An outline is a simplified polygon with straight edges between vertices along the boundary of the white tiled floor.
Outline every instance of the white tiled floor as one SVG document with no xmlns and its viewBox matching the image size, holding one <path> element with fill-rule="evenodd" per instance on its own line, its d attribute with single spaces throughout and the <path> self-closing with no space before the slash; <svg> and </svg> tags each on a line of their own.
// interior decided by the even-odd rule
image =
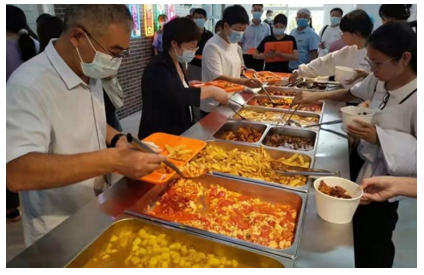
<svg viewBox="0 0 424 275">
<path fill-rule="evenodd" d="M 410 199 L 406 199 L 400 202 L 400 206 L 398 211 L 399 219 L 393 238 L 396 248 L 396 254 L 394 267 L 417 267 L 417 205 L 416 200 Z M 22 229 L 21 222 L 11 223 L 6 226 L 7 231 L 6 238 L 6 260 L 8 261 L 20 253 L 25 247 L 23 243 Z M 141 116 L 140 112 L 121 120 L 121 123 L 125 133 L 131 133 L 137 137 L 139 124 Z"/>
</svg>

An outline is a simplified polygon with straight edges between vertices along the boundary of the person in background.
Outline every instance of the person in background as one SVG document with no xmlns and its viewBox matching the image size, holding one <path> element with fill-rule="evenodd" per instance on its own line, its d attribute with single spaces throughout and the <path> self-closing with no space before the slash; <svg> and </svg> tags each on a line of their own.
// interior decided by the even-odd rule
<svg viewBox="0 0 424 275">
<path fill-rule="evenodd" d="M 346 45 L 343 40 L 342 38 L 341 38 L 337 40 L 332 43 L 331 44 L 329 48 L 329 53 L 331 53 L 339 50 L 345 47 Z"/>
<path fill-rule="evenodd" d="M 383 202 L 398 196 L 404 196 L 412 198 L 417 198 L 417 178 L 400 177 L 382 176 L 380 177 L 374 177 L 368 178 L 363 180 L 360 186 L 363 189 L 364 193 L 360 201 L 368 201 Z"/>
<path fill-rule="evenodd" d="M 273 28 L 273 21 L 274 17 L 273 13 L 274 14 L 272 10 L 267 10 L 266 15 L 266 19 L 263 21 L 266 23 L 270 26 L 271 34 L 272 35 L 273 30 L 272 26 Z"/>
<path fill-rule="evenodd" d="M 358 9 L 346 14 L 342 19 L 340 23 L 340 28 L 342 32 L 342 39 L 347 46 L 340 50 L 318 58 L 312 61 L 308 64 L 301 64 L 298 69 L 293 71 L 290 81 L 293 82 L 300 76 L 314 78 L 320 76 L 331 76 L 335 75 L 336 66 L 343 66 L 356 69 L 360 69 L 367 72 L 371 72 L 371 69 L 366 60 L 367 55 L 366 42 L 373 30 L 373 24 L 366 12 Z M 353 84 L 350 81 L 349 84 Z"/>
<path fill-rule="evenodd" d="M 220 20 L 216 23 L 215 28 L 215 34 L 218 34 L 222 31 L 223 27 L 223 22 L 224 21 Z"/>
<path fill-rule="evenodd" d="M 371 124 L 356 119 L 353 124 L 347 126 L 347 132 L 360 140 L 357 150 L 361 160 L 351 164 L 351 169 L 358 165 L 362 165 L 356 181 L 359 185 L 366 178 L 389 175 L 403 177 L 417 177 L 417 35 L 410 27 L 408 23 L 400 22 L 392 22 L 383 25 L 373 32 L 367 42 L 367 60 L 373 72 L 365 79 L 348 90 L 344 90 L 331 92 L 301 93 L 294 100 L 294 104 L 310 103 L 325 99 L 345 102 L 357 98 L 370 101 L 369 107 L 375 111 Z M 356 267 L 392 267 L 395 253 L 393 242 L 391 238 L 398 219 L 397 210 L 399 203 L 396 199 L 379 203 L 375 202 L 358 207 L 353 220 Z"/>
<path fill-rule="evenodd" d="M 330 11 L 330 25 L 328 25 L 324 26 L 320 32 L 319 37 L 320 37 L 319 48 L 318 53 L 320 54 L 317 56 L 321 57 L 328 54 L 329 52 L 330 45 L 341 38 L 340 23 L 343 16 L 343 10 L 339 8 L 335 8 Z"/>
<path fill-rule="evenodd" d="M 156 132 L 162 132 L 176 135 L 180 135 L 191 127 L 194 123 L 194 119 L 192 107 L 199 107 L 201 99 L 212 98 L 225 105 L 228 101 L 228 94 L 223 90 L 214 86 L 207 86 L 199 88 L 190 87 L 182 68 L 182 64 L 191 62 L 195 55 L 198 42 L 201 36 L 198 26 L 190 19 L 185 17 L 183 18 L 176 18 L 166 24 L 163 31 L 163 42 L 164 52 L 160 55 L 154 58 L 144 71 L 142 79 L 142 113 L 138 137 L 142 139 Z"/>
<path fill-rule="evenodd" d="M 191 17 L 193 20 L 193 14 L 196 9 L 196 7 L 195 9 L 194 7 L 190 9 L 189 11 L 189 15 L 188 15 L 190 19 Z"/>
<path fill-rule="evenodd" d="M 18 7 L 10 5 L 6 5 L 6 83 L 10 76 L 20 65 L 33 57 L 37 54 L 39 45 L 38 46 L 38 41 L 36 41 L 30 37 L 26 29 L 27 24 L 24 12 Z M 18 208 L 20 205 L 19 198 L 19 194 L 11 191 L 7 188 L 6 195 L 6 217 L 8 222 L 15 222 L 20 220 L 21 216 Z"/>
<path fill-rule="evenodd" d="M 49 17 L 53 16 L 52 15 L 47 13 L 43 13 L 41 14 L 37 17 L 36 22 L 37 27 L 38 29 L 38 25 L 42 19 Z"/>
<path fill-rule="evenodd" d="M 292 30 L 290 34 L 291 36 L 295 37 L 297 43 L 299 59 L 297 60 L 291 60 L 289 63 L 289 69 L 292 71 L 298 68 L 302 64 L 307 64 L 318 57 L 319 36 L 315 32 L 312 28 L 312 24 L 311 13 L 309 9 L 304 8 L 297 11 L 296 23 L 298 27 Z"/>
<path fill-rule="evenodd" d="M 23 63 L 27 61 L 36 55 L 40 48 L 39 42 L 32 37 L 27 30 L 27 20 L 24 12 L 18 7 L 11 5 L 6 5 L 6 82 L 12 73 Z"/>
<path fill-rule="evenodd" d="M 37 33 L 39 38 L 40 44 L 40 52 L 43 52 L 45 48 L 49 43 L 51 39 L 60 37 L 60 36 L 63 31 L 63 22 L 59 17 L 53 16 L 45 16 L 40 19 L 37 23 Z"/>
<path fill-rule="evenodd" d="M 234 5 L 226 8 L 223 14 L 223 28 L 221 32 L 210 39 L 206 44 L 203 52 L 202 65 L 202 81 L 207 82 L 215 80 L 222 80 L 246 86 L 252 88 L 256 88 L 260 87 L 260 82 L 255 79 L 240 78 L 242 62 L 239 55 L 239 43 L 243 36 L 244 31 L 249 23 L 249 17 L 245 9 L 240 5 Z M 210 112 L 218 105 L 218 102 L 211 100 L 202 100 L 201 105 L 201 114 L 203 118 Z"/>
<path fill-rule="evenodd" d="M 269 62 L 269 63 L 265 61 L 265 71 L 280 72 L 289 72 L 288 66 L 289 60 L 297 60 L 298 58 L 297 44 L 295 38 L 292 36 L 284 34 L 287 26 L 287 17 L 283 14 L 279 14 L 274 18 L 273 29 L 273 35 L 265 37 L 256 50 L 253 58 L 260 59 L 264 59 L 277 56 L 285 59 L 288 61 Z M 291 41 L 293 44 L 293 53 L 289 54 L 276 51 L 265 53 L 265 47 L 266 43 L 271 42 L 282 42 L 285 41 Z"/>
<path fill-rule="evenodd" d="M 243 36 L 242 40 L 240 41 L 243 51 L 243 55 L 245 66 L 250 69 L 253 69 L 257 71 L 263 71 L 264 61 L 260 59 L 253 58 L 253 54 L 254 52 L 265 37 L 271 35 L 271 28 L 267 23 L 263 22 L 261 18 L 263 14 L 263 4 L 253 4 L 251 12 L 253 17 L 250 25 L 246 29 Z"/>
<path fill-rule="evenodd" d="M 202 56 L 204 47 L 206 43 L 209 39 L 213 37 L 213 33 L 206 29 L 204 26 L 207 20 L 207 14 L 205 10 L 201 8 L 193 10 L 193 19 L 199 29 L 201 35 L 195 57 L 188 65 L 187 72 L 187 77 L 190 82 L 195 80 L 200 81 L 202 80 L 201 61 Z"/>
<path fill-rule="evenodd" d="M 106 124 L 101 80 L 116 75 L 122 59 L 130 45 L 131 29 L 133 25 L 132 17 L 126 5 L 85 5 L 68 5 L 65 16 L 64 31 L 59 39 L 51 41 L 44 51 L 19 67 L 8 80 L 6 90 L 6 184 L 11 191 L 20 192 L 23 211 L 22 215 L 25 244 L 29 246 L 92 200 L 109 185 L 106 176 L 112 173 L 118 173 L 131 178 L 138 179 L 157 169 L 166 157 L 137 151 L 127 142 L 126 137 Z M 106 145 L 114 145 L 114 148 L 106 149 Z"/>
<path fill-rule="evenodd" d="M 160 26 L 158 31 L 155 34 L 153 42 L 153 48 L 154 54 L 155 56 L 162 52 L 163 51 L 163 47 L 162 45 L 163 43 L 162 38 L 163 28 L 164 24 L 168 21 L 167 16 L 168 15 L 162 14 L 158 16 L 158 21 Z"/>
</svg>

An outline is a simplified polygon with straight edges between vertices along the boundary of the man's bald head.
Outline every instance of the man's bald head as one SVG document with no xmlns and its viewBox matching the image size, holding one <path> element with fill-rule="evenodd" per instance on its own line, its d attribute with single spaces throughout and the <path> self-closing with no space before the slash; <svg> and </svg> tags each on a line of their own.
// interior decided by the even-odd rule
<svg viewBox="0 0 424 275">
<path fill-rule="evenodd" d="M 101 36 L 106 32 L 110 24 L 116 24 L 126 26 L 130 31 L 133 27 L 133 20 L 131 15 L 127 6 L 123 4 L 100 4 L 96 5 L 92 4 L 81 4 L 77 5 L 70 5 L 68 8 L 65 16 L 64 27 L 65 32 L 73 28 L 82 26 L 88 30 L 91 34 Z"/>
</svg>

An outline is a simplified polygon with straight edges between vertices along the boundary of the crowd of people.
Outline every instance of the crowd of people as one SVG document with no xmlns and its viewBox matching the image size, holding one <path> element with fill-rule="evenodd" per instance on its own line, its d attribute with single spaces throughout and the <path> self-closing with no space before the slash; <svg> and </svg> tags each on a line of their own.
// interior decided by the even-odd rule
<svg viewBox="0 0 424 275">
<path fill-rule="evenodd" d="M 361 204 L 353 218 L 356 267 L 392 267 L 395 251 L 391 238 L 396 225 L 399 196 L 417 197 L 417 23 L 404 22 L 410 17 L 410 5 L 381 5 L 380 14 L 383 25 L 375 30 L 373 19 L 363 10 L 355 10 L 345 14 L 339 7 L 330 11 L 330 24 L 325 26 L 318 35 L 312 27 L 312 13 L 306 8 L 298 10 L 296 18 L 296 28 L 288 32 L 288 17 L 268 10 L 264 21 L 264 4 L 252 4 L 251 17 L 241 5 L 228 6 L 224 11 L 222 18 L 214 27 L 214 33 L 204 28 L 209 16 L 202 8 L 193 9 L 188 17 L 180 17 L 169 20 L 166 15 L 159 15 L 158 20 L 160 27 L 155 35 L 153 45 L 154 57 L 142 74 L 142 113 L 138 137 L 142 139 L 156 132 L 180 135 L 191 127 L 198 119 L 206 116 L 219 105 L 226 105 L 232 95 L 215 86 L 193 87 L 201 82 L 222 80 L 252 88 L 260 88 L 260 81 L 242 77 L 243 70 L 250 69 L 292 73 L 291 82 L 300 77 L 334 76 L 336 65 L 357 69 L 357 76 L 346 83 L 351 88 L 330 92 L 300 92 L 294 103 L 313 103 L 320 100 L 364 102 L 377 113 L 372 123 L 357 121 L 357 126 L 347 126 L 347 133 L 356 140 L 351 150 L 357 156 L 350 169 L 358 172 L 351 177 L 366 191 Z M 16 192 L 20 192 L 23 210 L 25 241 L 28 246 L 51 230 L 110 185 L 108 174 L 116 172 L 128 177 L 137 179 L 157 169 L 165 157 L 132 150 L 121 130 L 115 112 L 122 104 L 122 90 L 116 78 L 122 59 L 128 55 L 133 18 L 125 5 L 73 5 L 68 8 L 64 21 L 51 15 L 41 15 L 37 21 L 37 36 L 30 33 L 23 10 L 7 4 L 7 71 L 7 218 L 14 220 L 19 218 L 19 200 Z M 289 52 L 269 48 L 269 43 L 288 42 Z"/>
</svg>

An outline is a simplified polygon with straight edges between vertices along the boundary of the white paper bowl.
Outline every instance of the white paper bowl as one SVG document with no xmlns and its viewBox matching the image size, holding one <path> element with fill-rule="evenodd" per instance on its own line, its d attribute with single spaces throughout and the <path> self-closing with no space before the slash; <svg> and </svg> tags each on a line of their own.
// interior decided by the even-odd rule
<svg viewBox="0 0 424 275">
<path fill-rule="evenodd" d="M 350 124 L 357 125 L 357 123 L 354 123 L 353 120 L 358 120 L 363 121 L 369 123 L 371 123 L 375 113 L 376 112 L 371 109 L 363 107 L 353 106 L 348 106 L 341 108 L 343 124 L 344 129 L 346 130 L 346 126 Z M 358 113 L 364 113 L 365 111 L 368 115 L 358 115 Z"/>
<path fill-rule="evenodd" d="M 352 86 L 353 85 L 349 85 L 345 84 L 345 81 L 350 80 L 356 76 L 357 72 L 353 69 L 348 67 L 340 66 L 336 66 L 335 69 L 335 81 L 339 82 L 346 88 L 348 88 Z"/>
<path fill-rule="evenodd" d="M 351 222 L 355 212 L 359 204 L 361 198 L 363 194 L 363 190 L 359 188 L 357 184 L 349 180 L 338 177 L 323 177 L 315 180 L 314 185 L 316 197 L 316 206 L 318 215 L 324 220 L 336 224 L 343 224 Z M 319 185 L 322 180 L 329 186 L 339 186 L 347 190 L 352 199 L 345 199 L 333 197 L 325 194 L 318 190 Z"/>
</svg>

